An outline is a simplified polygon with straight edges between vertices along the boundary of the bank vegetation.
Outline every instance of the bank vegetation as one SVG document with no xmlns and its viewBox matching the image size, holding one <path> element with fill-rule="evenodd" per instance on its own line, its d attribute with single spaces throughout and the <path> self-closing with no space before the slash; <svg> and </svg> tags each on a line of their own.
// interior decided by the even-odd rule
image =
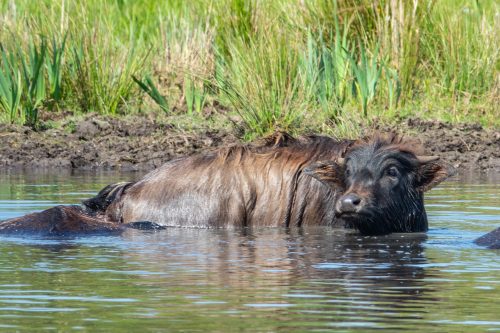
<svg viewBox="0 0 500 333">
<path fill-rule="evenodd" d="M 376 121 L 390 122 L 412 117 L 453 122 L 474 122 L 496 127 L 500 126 L 500 5 L 494 0 L 477 1 L 469 0 L 378 0 L 276 0 L 272 1 L 224 0 L 159 0 L 42 0 L 0 0 L 0 122 L 21 124 L 37 128 L 57 125 L 41 121 L 41 114 L 63 114 L 75 116 L 93 113 L 119 116 L 142 113 L 187 119 L 189 123 L 201 125 L 224 119 L 241 127 L 246 138 L 266 135 L 278 129 L 296 132 L 311 130 L 354 136 L 360 124 Z"/>
</svg>

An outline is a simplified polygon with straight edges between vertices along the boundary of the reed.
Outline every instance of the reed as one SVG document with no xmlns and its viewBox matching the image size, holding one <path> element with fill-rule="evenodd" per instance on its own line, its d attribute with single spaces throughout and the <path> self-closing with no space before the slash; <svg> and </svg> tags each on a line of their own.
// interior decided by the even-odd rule
<svg viewBox="0 0 500 333">
<path fill-rule="evenodd" d="M 170 111 L 169 108 L 168 103 L 166 99 L 159 91 L 156 85 L 153 81 L 150 76 L 146 76 L 141 80 L 132 75 L 132 78 L 139 86 L 143 91 L 151 97 L 154 102 L 158 104 L 163 111 L 168 113 Z"/>
</svg>

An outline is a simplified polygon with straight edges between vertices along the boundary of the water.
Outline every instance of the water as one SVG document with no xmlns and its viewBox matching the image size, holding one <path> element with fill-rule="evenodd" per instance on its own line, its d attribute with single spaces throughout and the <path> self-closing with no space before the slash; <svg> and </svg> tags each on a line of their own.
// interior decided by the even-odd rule
<svg viewBox="0 0 500 333">
<path fill-rule="evenodd" d="M 0 331 L 67 331 L 71 330 L 116 332 L 133 331 L 156 332 L 160 331 L 277 332 L 309 331 L 366 332 L 379 330 L 437 332 L 471 332 L 500 331 L 500 254 L 498 250 L 487 250 L 474 245 L 471 240 L 500 225 L 500 178 L 450 181 L 430 192 L 426 199 L 431 230 L 426 234 L 399 234 L 380 237 L 364 237 L 330 228 L 230 230 L 169 229 L 157 232 L 131 230 L 122 236 L 101 236 L 59 239 L 0 237 Z M 133 174 L 28 174 L 0 174 L 0 220 L 61 204 L 78 203 L 109 183 L 139 177 Z"/>
</svg>

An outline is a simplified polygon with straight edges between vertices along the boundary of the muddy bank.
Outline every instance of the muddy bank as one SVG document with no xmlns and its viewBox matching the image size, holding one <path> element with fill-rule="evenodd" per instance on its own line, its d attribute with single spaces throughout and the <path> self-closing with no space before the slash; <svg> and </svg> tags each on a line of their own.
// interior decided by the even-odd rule
<svg viewBox="0 0 500 333">
<path fill-rule="evenodd" d="M 187 132 L 172 125 L 158 122 L 154 120 L 138 117 L 130 117 L 123 119 L 91 116 L 76 122 L 65 124 L 59 128 L 54 128 L 41 131 L 34 131 L 26 127 L 11 125 L 0 125 L 0 165 L 1 169 L 12 168 L 61 168 L 84 169 L 112 169 L 148 171 L 175 157 L 215 149 L 221 146 L 239 143 L 238 135 L 228 130 L 191 130 Z M 408 120 L 394 127 L 374 127 L 375 130 L 384 131 L 390 130 L 420 138 L 430 154 L 439 155 L 457 167 L 462 173 L 481 172 L 500 172 L 500 131 L 487 130 L 478 125 L 452 125 L 439 122 L 416 120 Z"/>
<path fill-rule="evenodd" d="M 433 155 L 438 155 L 456 167 L 460 174 L 464 175 L 474 173 L 496 173 L 500 172 L 500 131 L 497 129 L 486 129 L 478 124 L 452 124 L 435 121 L 426 121 L 418 119 L 410 119 L 392 128 L 385 126 L 375 128 L 378 130 L 392 130 L 409 136 L 418 138 L 424 145 L 427 153 Z"/>
<path fill-rule="evenodd" d="M 123 119 L 100 117 L 89 117 L 74 123 L 68 124 L 60 128 L 55 128 L 36 132 L 26 127 L 11 125 L 0 125 L 0 168 L 67 168 L 87 170 L 94 169 L 138 170 L 145 171 L 153 169 L 173 158 L 206 150 L 234 143 L 237 139 L 229 133 L 221 131 L 192 131 L 188 133 L 168 124 L 162 124 L 149 119 L 138 117 L 130 117 Z"/>
</svg>

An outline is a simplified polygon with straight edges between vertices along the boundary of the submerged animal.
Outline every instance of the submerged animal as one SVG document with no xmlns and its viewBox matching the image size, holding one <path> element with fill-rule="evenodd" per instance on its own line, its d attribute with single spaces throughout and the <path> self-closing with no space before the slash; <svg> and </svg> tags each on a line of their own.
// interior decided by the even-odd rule
<svg viewBox="0 0 500 333">
<path fill-rule="evenodd" d="M 500 249 L 500 227 L 478 238 L 473 242 L 476 244 L 482 246 L 484 246 L 491 249 Z"/>
<path fill-rule="evenodd" d="M 429 228 L 424 205 L 424 193 L 456 172 L 452 167 L 435 156 L 423 156 L 421 145 L 396 135 L 379 135 L 361 140 L 338 140 L 323 136 L 309 136 L 296 139 L 281 132 L 261 145 L 235 146 L 208 153 L 172 160 L 137 181 L 109 185 L 94 197 L 83 202 L 82 206 L 58 206 L 44 211 L 5 221 L 0 223 L 0 233 L 77 234 L 111 232 L 119 232 L 127 227 L 244 227 L 248 226 L 287 227 L 299 227 L 307 225 L 324 225 L 352 227 L 367 235 L 384 234 L 395 232 L 424 232 Z"/>
</svg>

